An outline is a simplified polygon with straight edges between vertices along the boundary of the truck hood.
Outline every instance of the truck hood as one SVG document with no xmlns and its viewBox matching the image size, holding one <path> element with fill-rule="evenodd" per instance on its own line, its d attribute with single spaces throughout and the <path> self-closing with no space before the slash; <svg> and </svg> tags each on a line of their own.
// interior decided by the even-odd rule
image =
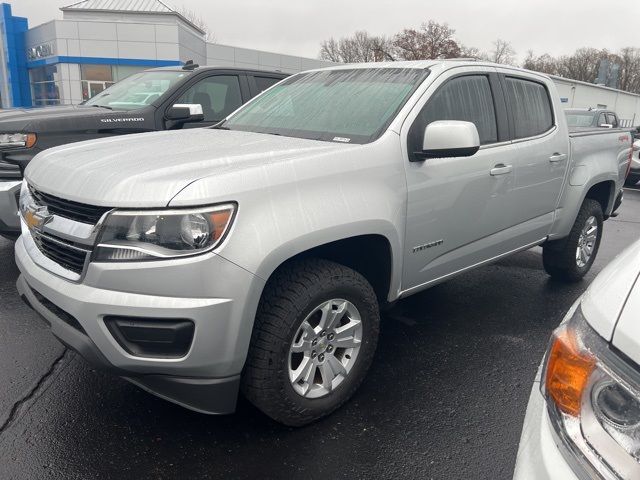
<svg viewBox="0 0 640 480">
<path fill-rule="evenodd" d="M 47 150 L 37 155 L 28 166 L 25 172 L 26 180 L 37 189 L 69 200 L 101 206 L 137 208 L 166 206 L 173 197 L 189 184 L 203 177 L 221 175 L 255 167 L 267 168 L 271 164 L 289 161 L 303 157 L 351 148 L 354 146 L 256 133 L 202 128 L 190 130 L 137 134 L 71 144 Z"/>
<path fill-rule="evenodd" d="M 128 115 L 134 112 L 116 112 L 103 108 L 78 105 L 71 106 L 56 106 L 43 108 L 21 109 L 11 109 L 0 111 L 0 132 L 31 132 L 40 133 L 43 129 L 50 130 L 57 130 L 56 125 L 60 122 L 68 123 L 69 120 L 76 120 L 80 117 L 93 118 L 98 118 L 107 116 L 122 115 Z"/>
<path fill-rule="evenodd" d="M 636 352 L 640 355 L 640 325 L 636 320 L 639 310 L 635 310 L 636 318 L 631 322 L 624 322 L 623 319 L 629 311 L 633 298 L 637 298 L 640 305 L 640 286 L 637 281 L 640 273 L 640 241 L 637 241 L 620 254 L 602 270 L 584 294 L 581 303 L 581 307 L 586 321 L 606 340 L 615 342 L 619 334 L 629 333 L 633 330 L 637 347 Z"/>
</svg>

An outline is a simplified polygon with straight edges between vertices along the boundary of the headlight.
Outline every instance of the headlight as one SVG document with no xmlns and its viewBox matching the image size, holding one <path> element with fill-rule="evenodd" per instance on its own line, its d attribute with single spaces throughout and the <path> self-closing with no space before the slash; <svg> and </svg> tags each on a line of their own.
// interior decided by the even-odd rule
<svg viewBox="0 0 640 480">
<path fill-rule="evenodd" d="M 94 261 L 133 261 L 174 258 L 198 254 L 211 250 L 221 243 L 232 222 L 237 207 L 234 203 L 190 210 L 172 209 L 152 211 L 114 211 L 108 215 L 103 225 L 93 257 Z"/>
<path fill-rule="evenodd" d="M 556 432 L 565 445 L 575 464 L 575 460 L 589 478 L 622 479 L 640 477 L 640 372 L 613 352 L 606 341 L 588 325 L 578 307 L 572 318 L 554 332 L 546 360 L 542 389 L 547 401 L 550 418 Z"/>
<path fill-rule="evenodd" d="M 37 137 L 35 133 L 0 133 L 0 148 L 7 148 L 22 147 L 31 148 L 36 143 Z"/>
</svg>

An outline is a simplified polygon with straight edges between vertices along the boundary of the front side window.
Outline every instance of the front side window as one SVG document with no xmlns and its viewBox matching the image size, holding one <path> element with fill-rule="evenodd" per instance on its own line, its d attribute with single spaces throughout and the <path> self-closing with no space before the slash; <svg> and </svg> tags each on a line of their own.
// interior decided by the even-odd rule
<svg viewBox="0 0 640 480">
<path fill-rule="evenodd" d="M 415 89 L 428 74 L 428 70 L 399 68 L 365 68 L 351 69 L 325 70 L 300 74 L 287 79 L 247 104 L 224 123 L 223 128 L 343 143 L 368 143 L 380 136 Z"/>
<path fill-rule="evenodd" d="M 139 109 L 148 105 L 157 99 L 171 87 L 192 73 L 186 71 L 160 70 L 154 71 L 147 71 L 132 75 L 106 89 L 89 99 L 84 105 L 94 105 L 119 110 L 132 110 Z"/>
<path fill-rule="evenodd" d="M 409 132 L 408 143 L 410 155 L 421 150 L 425 128 L 432 122 L 443 120 L 467 121 L 476 124 L 482 145 L 498 142 L 497 122 L 492 91 L 488 77 L 484 75 L 469 75 L 455 78 L 449 81 L 430 98 L 414 122 Z"/>
<path fill-rule="evenodd" d="M 518 78 L 506 77 L 506 96 L 508 105 L 511 109 L 514 118 L 515 138 L 520 139 L 540 135 L 550 130 L 554 126 L 553 112 L 549 95 L 545 86 L 537 82 Z"/>
<path fill-rule="evenodd" d="M 188 89 L 180 98 L 176 103 L 181 104 L 199 104 L 203 107 L 204 119 L 205 122 L 218 122 L 242 105 L 242 100 L 240 86 L 238 77 L 234 75 L 218 75 L 203 79 Z"/>
<path fill-rule="evenodd" d="M 617 128 L 618 126 L 618 122 L 614 114 L 607 114 L 606 116 L 607 120 L 607 124 L 612 125 L 613 128 Z"/>
</svg>

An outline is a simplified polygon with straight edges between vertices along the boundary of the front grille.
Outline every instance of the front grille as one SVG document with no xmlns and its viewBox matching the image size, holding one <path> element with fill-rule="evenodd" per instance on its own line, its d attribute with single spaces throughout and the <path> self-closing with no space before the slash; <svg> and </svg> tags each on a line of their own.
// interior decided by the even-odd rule
<svg viewBox="0 0 640 480">
<path fill-rule="evenodd" d="M 50 214 L 56 215 L 70 219 L 79 222 L 95 225 L 105 213 L 112 209 L 110 208 L 91 205 L 81 203 L 63 199 L 37 190 L 29 185 L 30 193 L 38 205 L 46 206 Z"/>
<path fill-rule="evenodd" d="M 58 239 L 48 235 L 32 231 L 32 237 L 39 250 L 47 257 L 65 268 L 78 274 L 82 274 L 87 256 L 90 252 L 89 250 L 77 247 L 61 239 Z"/>
<path fill-rule="evenodd" d="M 18 180 L 22 179 L 22 175 L 20 169 L 18 165 L 12 164 L 2 160 L 0 160 L 0 180 Z"/>
<path fill-rule="evenodd" d="M 85 331 L 77 319 L 67 312 L 56 305 L 41 294 L 39 292 L 32 288 L 32 292 L 40 304 L 48 310 L 65 323 L 75 329 L 87 335 Z"/>
</svg>

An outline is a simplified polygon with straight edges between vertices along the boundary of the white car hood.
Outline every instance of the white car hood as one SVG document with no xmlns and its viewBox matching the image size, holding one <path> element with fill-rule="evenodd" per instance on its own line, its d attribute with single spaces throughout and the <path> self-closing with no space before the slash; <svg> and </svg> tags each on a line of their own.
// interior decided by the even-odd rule
<svg viewBox="0 0 640 480">
<path fill-rule="evenodd" d="M 640 359 L 640 323 L 636 320 L 640 312 L 640 285 L 637 281 L 640 271 L 640 241 L 637 241 L 620 254 L 608 265 L 599 274 L 584 294 L 581 302 L 581 306 L 585 319 L 605 340 L 610 341 L 627 355 L 631 357 Z M 634 318 L 630 320 L 632 313 Z"/>
<path fill-rule="evenodd" d="M 189 184 L 203 177 L 221 175 L 257 166 L 267 168 L 271 164 L 354 147 L 349 145 L 246 132 L 198 128 L 179 131 L 149 133 L 121 136 L 66 145 L 41 152 L 31 161 L 25 172 L 26 180 L 37 189 L 65 199 L 100 206 L 137 208 L 166 206 L 173 197 Z"/>
</svg>

